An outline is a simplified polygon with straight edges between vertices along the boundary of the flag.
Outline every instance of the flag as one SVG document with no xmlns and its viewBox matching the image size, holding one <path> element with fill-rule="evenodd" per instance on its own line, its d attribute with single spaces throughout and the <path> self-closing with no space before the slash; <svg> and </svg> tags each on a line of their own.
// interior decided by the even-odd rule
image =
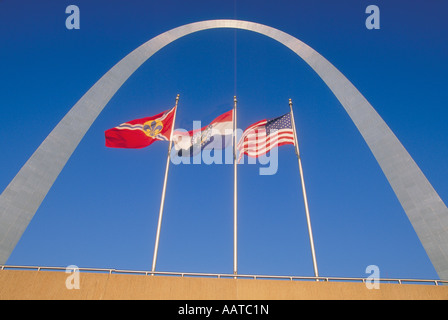
<svg viewBox="0 0 448 320">
<path fill-rule="evenodd" d="M 111 129 L 105 131 L 106 147 L 117 148 L 143 148 L 151 145 L 154 141 L 159 140 L 169 141 L 171 133 L 173 122 L 175 107 L 160 113 L 154 116 L 129 121 Z"/>
<path fill-rule="evenodd" d="M 210 124 L 202 128 L 186 132 L 177 131 L 175 130 L 173 134 L 174 149 L 178 154 L 178 156 L 188 156 L 192 157 L 204 149 L 224 149 L 232 142 L 233 128 L 233 110 L 230 110 L 214 119 Z"/>
<path fill-rule="evenodd" d="M 294 133 L 291 118 L 291 114 L 289 113 L 276 118 L 262 120 L 255 123 L 248 127 L 243 133 L 238 143 L 237 147 L 239 154 L 238 163 L 245 153 L 248 157 L 256 158 L 268 152 L 275 147 L 287 144 L 295 145 Z"/>
</svg>

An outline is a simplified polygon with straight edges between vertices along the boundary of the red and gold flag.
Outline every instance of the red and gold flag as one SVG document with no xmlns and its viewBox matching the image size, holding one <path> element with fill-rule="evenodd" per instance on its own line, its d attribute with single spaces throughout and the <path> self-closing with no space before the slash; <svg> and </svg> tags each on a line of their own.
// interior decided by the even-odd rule
<svg viewBox="0 0 448 320">
<path fill-rule="evenodd" d="M 153 142 L 158 140 L 169 141 L 172 129 L 175 107 L 171 109 L 160 113 L 154 116 L 137 119 L 121 124 L 118 126 L 105 131 L 106 147 L 117 148 L 143 148 L 152 144 Z"/>
</svg>

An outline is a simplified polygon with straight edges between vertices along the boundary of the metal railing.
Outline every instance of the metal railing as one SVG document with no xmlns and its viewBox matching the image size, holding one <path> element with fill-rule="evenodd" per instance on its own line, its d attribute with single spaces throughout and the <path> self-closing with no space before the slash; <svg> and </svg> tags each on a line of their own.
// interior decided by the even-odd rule
<svg viewBox="0 0 448 320">
<path fill-rule="evenodd" d="M 366 278 L 352 277 L 329 277 L 321 276 L 317 277 L 309 276 L 285 276 L 263 275 L 231 274 L 209 273 L 176 272 L 148 271 L 127 270 L 108 268 L 100 268 L 66 267 L 29 266 L 0 265 L 0 270 L 6 270 L 4 269 L 15 270 L 60 271 L 73 271 L 98 273 L 119 274 L 130 274 L 158 276 L 196 277 L 221 278 L 235 279 L 274 280 L 305 281 L 346 282 L 360 282 L 364 283 L 371 279 Z M 375 279 L 381 283 L 411 284 L 442 285 L 448 284 L 448 280 L 426 279 L 410 279 L 388 278 Z"/>
</svg>

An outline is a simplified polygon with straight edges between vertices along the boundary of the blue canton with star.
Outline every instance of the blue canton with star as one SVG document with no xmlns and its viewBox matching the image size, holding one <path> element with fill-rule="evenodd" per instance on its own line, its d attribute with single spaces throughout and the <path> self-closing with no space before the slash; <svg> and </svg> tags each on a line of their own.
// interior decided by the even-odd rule
<svg viewBox="0 0 448 320">
<path fill-rule="evenodd" d="M 269 136 L 271 130 L 290 129 L 292 129 L 292 125 L 290 113 L 288 113 L 284 115 L 279 117 L 267 120 L 267 122 L 265 126 L 266 128 L 266 135 Z"/>
</svg>

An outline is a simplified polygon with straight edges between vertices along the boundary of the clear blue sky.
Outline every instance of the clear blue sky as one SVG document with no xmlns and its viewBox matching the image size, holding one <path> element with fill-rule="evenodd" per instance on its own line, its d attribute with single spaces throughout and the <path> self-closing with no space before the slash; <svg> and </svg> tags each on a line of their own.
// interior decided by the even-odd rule
<svg viewBox="0 0 448 320">
<path fill-rule="evenodd" d="M 180 94 L 176 127 L 191 129 L 193 119 L 205 124 L 232 107 L 234 94 L 238 96 L 238 127 L 243 128 L 259 120 L 288 113 L 288 99 L 293 98 L 320 275 L 366 277 L 365 268 L 372 264 L 379 266 L 381 277 L 420 278 L 438 278 L 410 223 L 368 147 L 340 104 L 323 82 L 300 58 L 274 40 L 248 31 L 210 30 L 190 35 L 176 41 L 154 55 L 123 85 L 91 127 L 51 189 L 7 263 L 17 265 L 68 266 L 150 270 L 152 260 L 167 148 L 166 142 L 158 142 L 146 149 L 130 150 L 107 149 L 104 145 L 104 131 L 128 120 L 153 115 L 173 106 L 176 94 Z M 0 0 L 0 190 L 4 189 L 52 129 L 91 86 L 122 58 L 143 43 L 163 32 L 187 23 L 210 19 L 233 18 L 261 23 L 285 31 L 308 44 L 335 65 L 362 93 L 399 138 L 444 201 L 448 201 L 448 115 L 447 106 L 448 40 L 447 3 L 443 1 L 310 1 L 136 1 L 47 1 Z M 158 271 L 233 273 L 233 165 L 171 165 L 157 266 Z M 312 276 L 313 270 L 296 157 L 292 145 L 279 148 L 279 170 L 275 176 L 258 176 L 259 165 L 239 166 L 239 274 L 297 275 Z M 78 5 L 81 15 L 81 30 L 67 30 L 65 8 L 71 4 Z M 379 5 L 381 30 L 367 30 L 365 8 L 371 4 Z"/>
</svg>

